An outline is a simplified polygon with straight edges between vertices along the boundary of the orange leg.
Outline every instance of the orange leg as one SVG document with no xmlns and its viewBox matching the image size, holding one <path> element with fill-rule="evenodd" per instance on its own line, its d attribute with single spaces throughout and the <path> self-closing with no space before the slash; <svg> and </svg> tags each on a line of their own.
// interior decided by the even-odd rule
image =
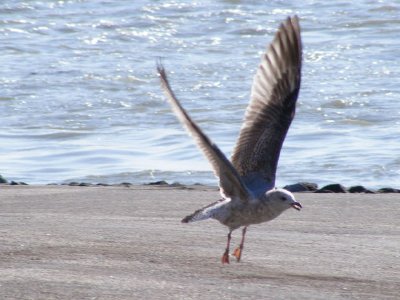
<svg viewBox="0 0 400 300">
<path fill-rule="evenodd" d="M 221 259 L 222 264 L 226 264 L 225 263 L 229 264 L 229 252 L 231 237 L 232 230 L 230 230 L 228 234 L 227 244 L 226 249 Z"/>
<path fill-rule="evenodd" d="M 238 263 L 240 261 L 242 253 L 242 251 L 244 247 L 245 235 L 247 230 L 247 226 L 245 226 L 242 231 L 242 238 L 239 247 L 238 247 L 234 250 L 233 254 L 236 258 Z"/>
</svg>

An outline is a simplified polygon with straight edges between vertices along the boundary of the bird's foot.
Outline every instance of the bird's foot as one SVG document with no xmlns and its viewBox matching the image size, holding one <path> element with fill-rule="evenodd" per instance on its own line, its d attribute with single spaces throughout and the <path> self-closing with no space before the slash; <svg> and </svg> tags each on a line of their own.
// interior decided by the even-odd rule
<svg viewBox="0 0 400 300">
<path fill-rule="evenodd" d="M 221 259 L 222 264 L 229 264 L 229 250 L 227 249 L 224 253 Z"/>
<path fill-rule="evenodd" d="M 237 247 L 232 254 L 232 255 L 236 257 L 237 262 L 240 262 L 241 259 L 242 249 L 243 248 Z"/>
</svg>

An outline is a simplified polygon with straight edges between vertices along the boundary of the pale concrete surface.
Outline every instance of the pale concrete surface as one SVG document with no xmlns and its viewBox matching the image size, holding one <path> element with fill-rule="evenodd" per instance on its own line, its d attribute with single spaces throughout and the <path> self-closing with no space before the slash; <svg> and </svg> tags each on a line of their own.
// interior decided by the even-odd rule
<svg viewBox="0 0 400 300">
<path fill-rule="evenodd" d="M 194 190 L 140 186 L 129 188 L 113 187 L 19 186 L 0 186 L 0 299 L 387 299 L 400 299 L 400 194 L 296 194 L 297 199 L 303 204 L 303 211 L 289 210 L 272 222 L 250 227 L 241 264 L 232 260 L 231 264 L 222 266 L 220 260 L 226 241 L 227 229 L 214 220 L 182 225 L 180 219 L 201 206 L 219 198 L 217 189 L 198 187 Z M 232 248 L 240 240 L 240 231 L 235 231 Z"/>
</svg>

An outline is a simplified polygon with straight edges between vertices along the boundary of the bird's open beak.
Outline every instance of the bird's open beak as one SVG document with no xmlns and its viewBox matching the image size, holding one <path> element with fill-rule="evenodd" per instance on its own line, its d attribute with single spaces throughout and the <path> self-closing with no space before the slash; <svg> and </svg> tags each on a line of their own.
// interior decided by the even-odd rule
<svg viewBox="0 0 400 300">
<path fill-rule="evenodd" d="M 291 204 L 292 207 L 297 210 L 300 211 L 302 207 L 300 203 L 299 202 L 295 202 Z"/>
</svg>

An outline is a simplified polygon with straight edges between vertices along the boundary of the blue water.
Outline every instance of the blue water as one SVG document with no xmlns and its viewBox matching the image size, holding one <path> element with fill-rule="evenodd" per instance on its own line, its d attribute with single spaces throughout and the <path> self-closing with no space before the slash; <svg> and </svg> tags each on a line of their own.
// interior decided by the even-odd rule
<svg viewBox="0 0 400 300">
<path fill-rule="evenodd" d="M 39 184 L 76 181 L 117 183 L 124 181 L 139 183 L 161 180 L 189 183 L 217 184 L 209 165 L 173 115 L 161 92 L 154 64 L 160 56 L 168 72 L 172 86 L 184 106 L 207 134 L 229 155 L 235 143 L 249 97 L 251 83 L 261 54 L 271 40 L 280 22 L 290 15 L 297 14 L 301 19 L 304 53 L 303 79 L 296 116 L 283 147 L 278 169 L 278 186 L 305 180 L 321 184 L 339 182 L 345 185 L 363 184 L 369 187 L 400 186 L 400 49 L 400 3 L 396 1 L 326 1 L 322 3 L 318 1 L 177 1 L 6 1 L 0 2 L 0 125 L 0 174 L 10 180 Z"/>
</svg>

